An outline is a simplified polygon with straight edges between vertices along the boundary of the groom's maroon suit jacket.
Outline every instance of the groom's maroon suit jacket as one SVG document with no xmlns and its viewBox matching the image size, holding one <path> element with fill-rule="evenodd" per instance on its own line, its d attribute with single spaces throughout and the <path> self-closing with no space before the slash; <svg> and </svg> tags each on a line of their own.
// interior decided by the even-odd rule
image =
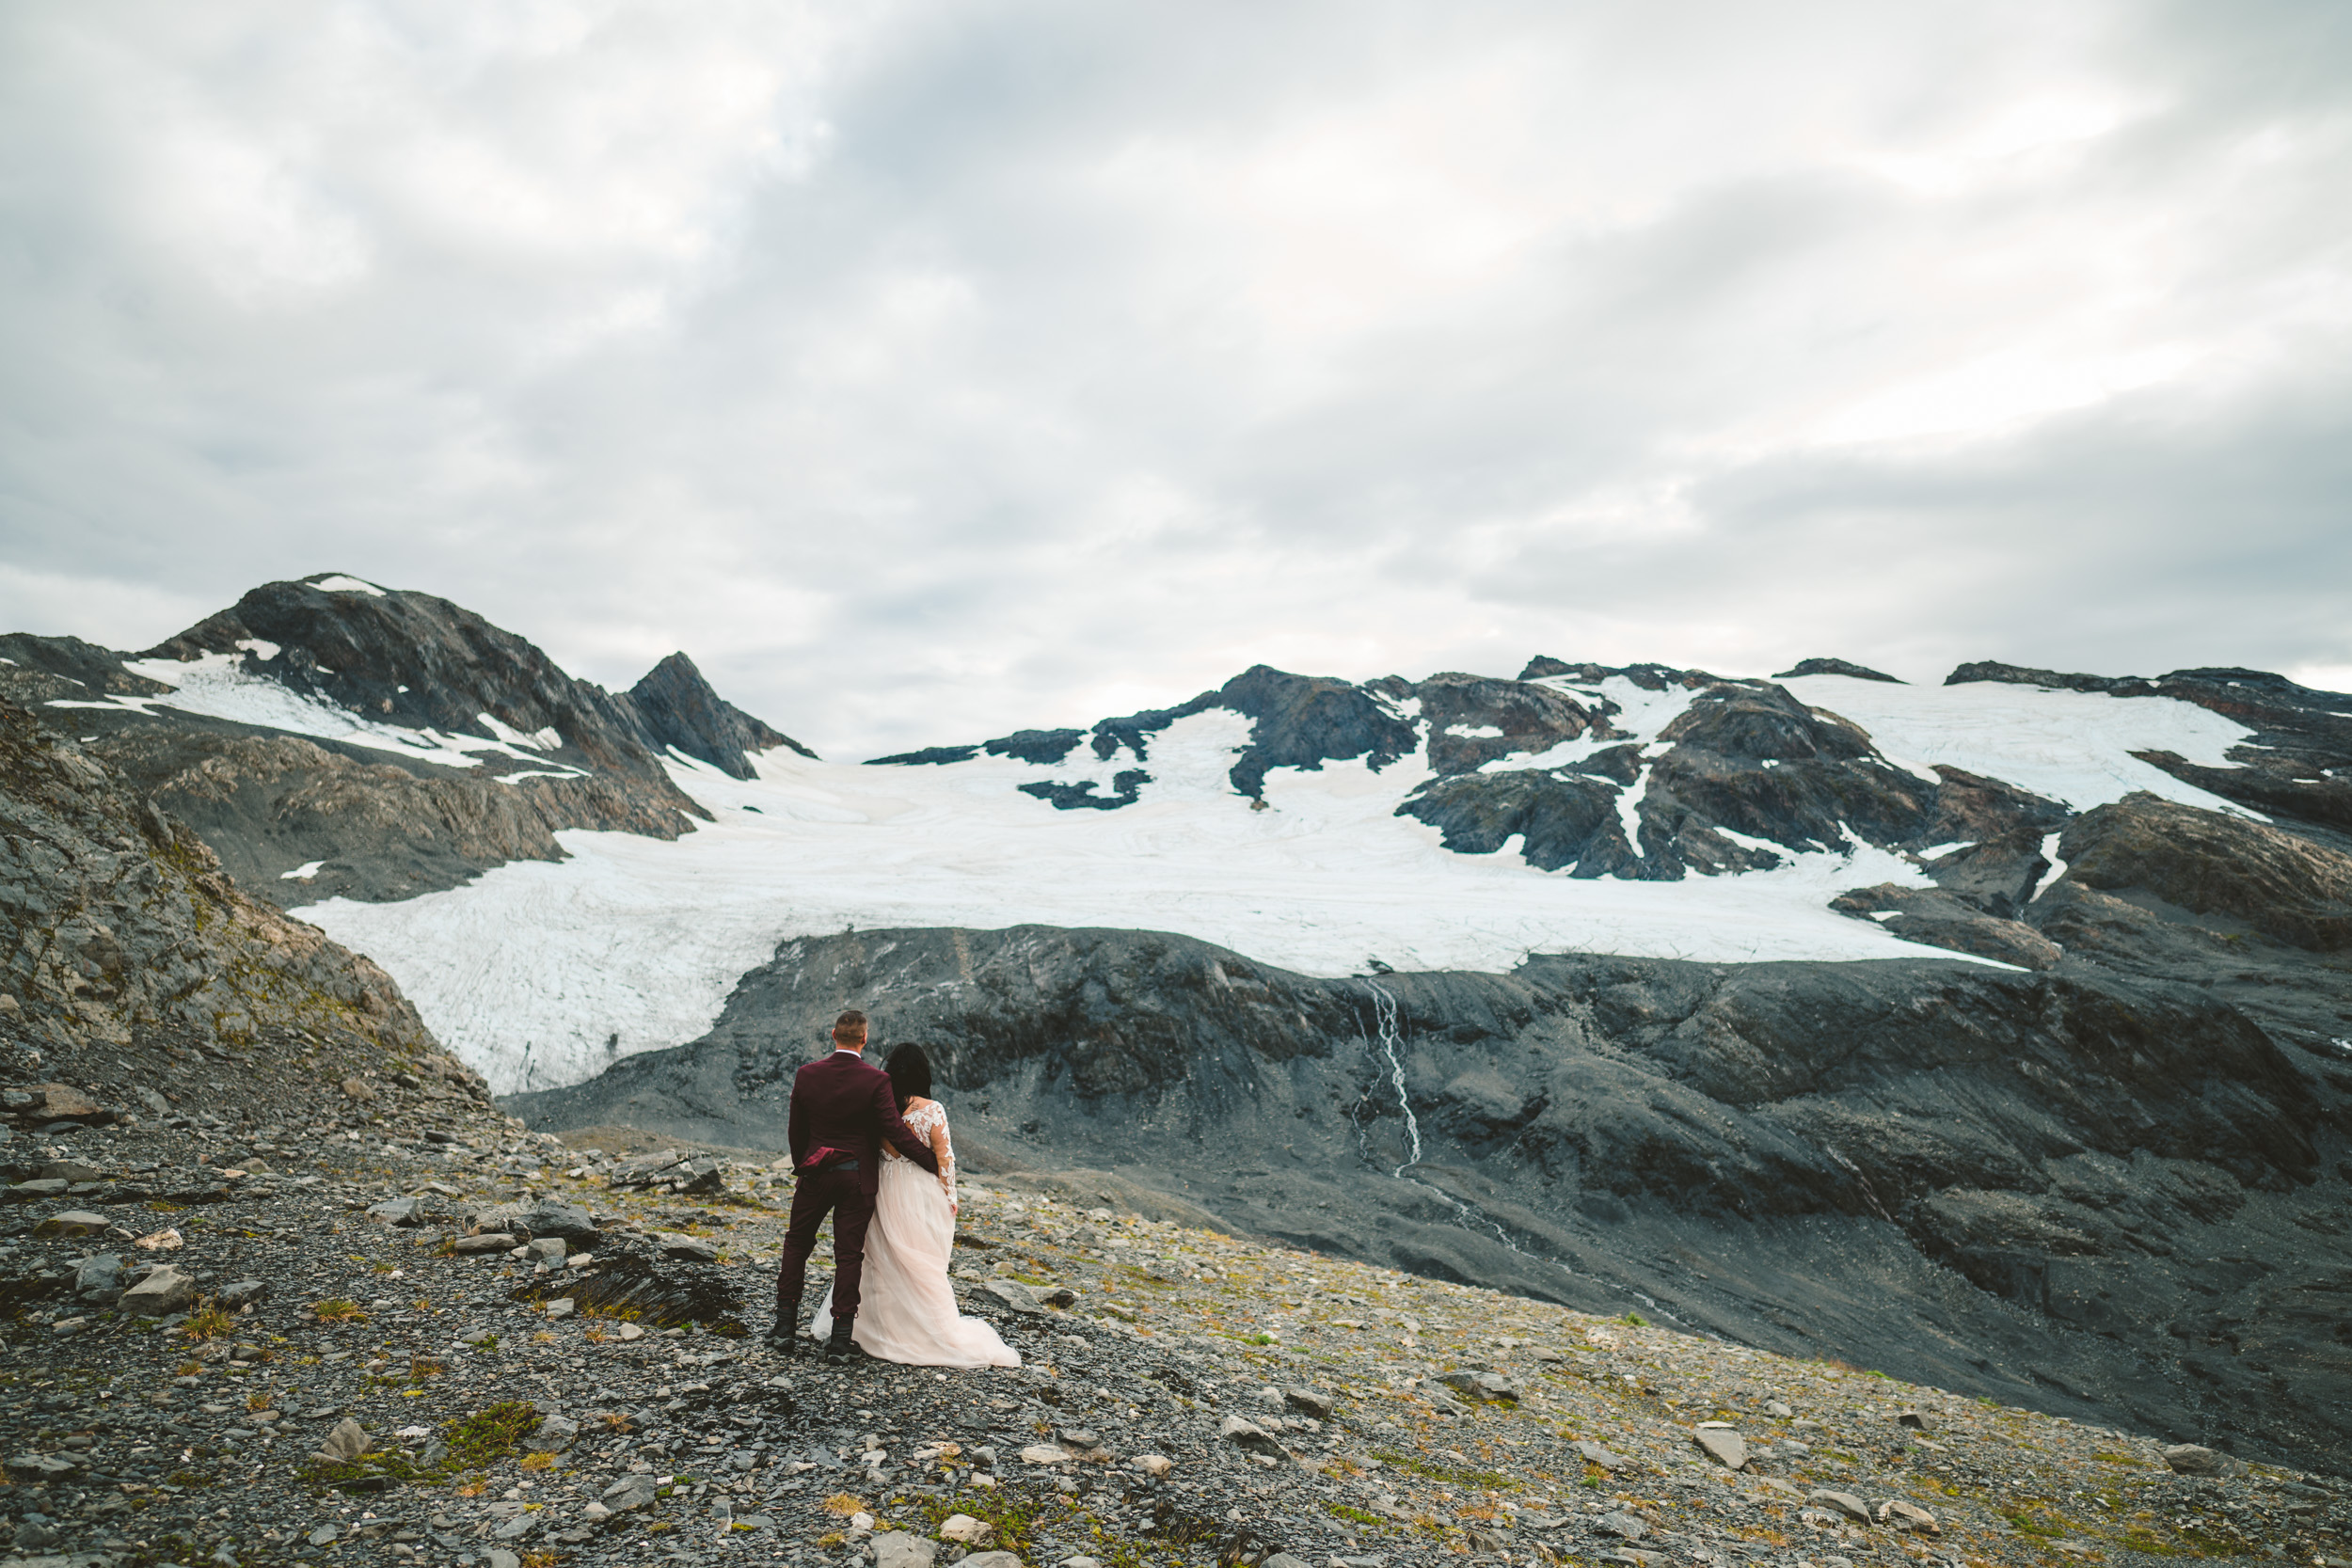
<svg viewBox="0 0 2352 1568">
<path fill-rule="evenodd" d="M 849 1052 L 836 1051 L 798 1069 L 789 1103 L 787 1141 L 796 1172 L 805 1174 L 817 1164 L 829 1167 L 844 1157 L 859 1160 L 858 1187 L 871 1196 L 878 1189 L 882 1139 L 885 1138 L 925 1171 L 937 1175 L 937 1160 L 927 1143 L 904 1125 L 888 1075 Z"/>
</svg>

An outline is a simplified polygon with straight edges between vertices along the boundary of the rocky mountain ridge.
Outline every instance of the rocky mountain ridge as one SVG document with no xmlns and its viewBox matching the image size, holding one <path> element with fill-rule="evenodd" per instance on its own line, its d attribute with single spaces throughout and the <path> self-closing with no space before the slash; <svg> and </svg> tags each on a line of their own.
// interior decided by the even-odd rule
<svg viewBox="0 0 2352 1568">
<path fill-rule="evenodd" d="M 253 894 L 291 906 L 327 896 L 396 899 L 463 883 L 489 867 L 516 860 L 562 860 L 555 832 L 587 827 L 673 839 L 707 814 L 672 781 L 665 764 L 677 758 L 749 778 L 755 753 L 803 747 L 717 696 L 685 653 L 671 654 L 628 692 L 613 693 L 563 673 L 537 646 L 446 600 L 328 573 L 266 586 L 140 655 L 111 652 L 69 637 L 0 636 L 0 692 L 85 730 L 84 744 L 194 827 Z"/>
</svg>

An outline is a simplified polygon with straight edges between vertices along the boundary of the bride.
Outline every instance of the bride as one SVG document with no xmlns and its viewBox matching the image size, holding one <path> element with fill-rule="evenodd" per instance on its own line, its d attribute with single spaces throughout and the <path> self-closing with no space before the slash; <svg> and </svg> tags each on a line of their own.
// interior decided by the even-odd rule
<svg viewBox="0 0 2352 1568">
<path fill-rule="evenodd" d="M 940 1168 L 935 1179 L 885 1145 L 872 1222 L 866 1240 L 862 1305 L 851 1329 L 853 1343 L 874 1357 L 897 1363 L 949 1367 L 1020 1366 L 1021 1359 L 984 1320 L 959 1315 L 947 1273 L 956 1216 L 955 1168 L 945 1107 L 930 1096 L 931 1067 L 920 1045 L 904 1042 L 892 1048 L 884 1066 L 907 1128 L 930 1141 Z M 832 1297 L 830 1286 L 809 1329 L 821 1341 L 832 1330 Z"/>
</svg>

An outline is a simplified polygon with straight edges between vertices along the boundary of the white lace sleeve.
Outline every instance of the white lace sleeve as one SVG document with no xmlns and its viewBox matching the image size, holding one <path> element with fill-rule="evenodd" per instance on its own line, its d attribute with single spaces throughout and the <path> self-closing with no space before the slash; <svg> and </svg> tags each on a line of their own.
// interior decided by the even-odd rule
<svg viewBox="0 0 2352 1568">
<path fill-rule="evenodd" d="M 930 1108 L 936 1113 L 936 1134 L 933 1146 L 940 1166 L 940 1178 L 950 1205 L 958 1203 L 956 1163 L 945 1106 L 935 1102 Z"/>
</svg>

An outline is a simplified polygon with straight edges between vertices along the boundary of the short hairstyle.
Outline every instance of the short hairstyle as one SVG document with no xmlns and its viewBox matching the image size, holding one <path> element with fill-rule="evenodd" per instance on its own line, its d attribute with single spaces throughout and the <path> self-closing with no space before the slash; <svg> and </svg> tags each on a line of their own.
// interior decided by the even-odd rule
<svg viewBox="0 0 2352 1568">
<path fill-rule="evenodd" d="M 886 1059 L 884 1069 L 892 1084 L 894 1094 L 902 1111 L 911 1099 L 917 1097 L 930 1098 L 932 1086 L 932 1072 L 927 1054 L 919 1044 L 904 1041 L 892 1047 Z"/>
<path fill-rule="evenodd" d="M 866 1014 L 854 1007 L 841 1013 L 833 1026 L 832 1034 L 834 1040 L 842 1040 L 865 1037 L 868 1032 L 868 1022 Z"/>
</svg>

